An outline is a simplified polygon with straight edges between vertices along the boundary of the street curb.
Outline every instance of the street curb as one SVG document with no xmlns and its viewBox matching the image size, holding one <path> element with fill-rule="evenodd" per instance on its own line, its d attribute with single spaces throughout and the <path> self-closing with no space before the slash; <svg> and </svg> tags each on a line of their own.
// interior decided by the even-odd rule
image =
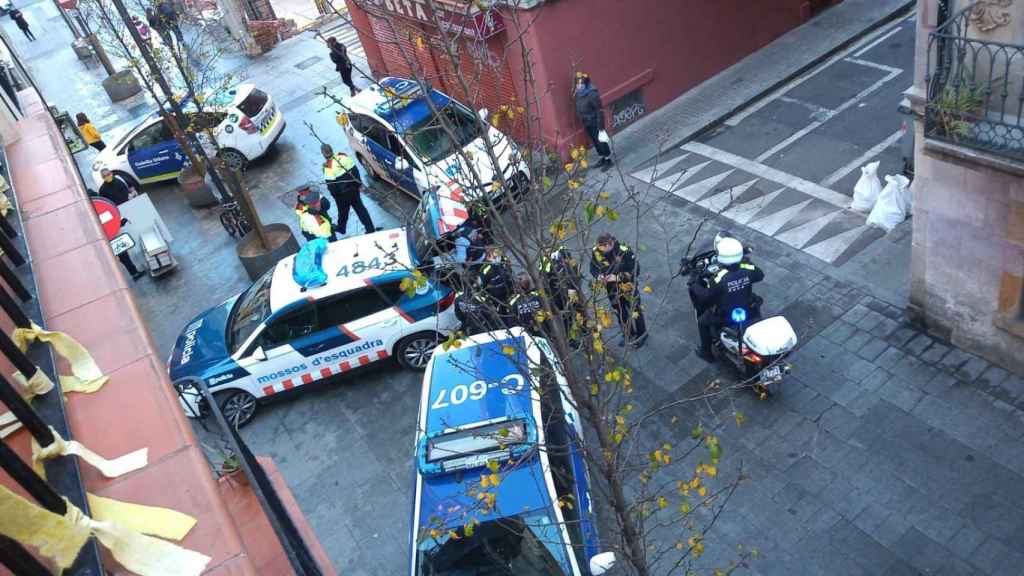
<svg viewBox="0 0 1024 576">
<path fill-rule="evenodd" d="M 741 103 L 731 107 L 715 117 L 694 129 L 687 135 L 676 140 L 671 144 L 659 147 L 660 151 L 670 150 L 681 146 L 703 135 L 723 122 L 730 117 L 746 108 L 752 103 L 762 98 L 831 58 L 836 54 L 854 44 L 868 34 L 904 16 L 917 4 L 916 0 L 907 0 L 888 13 L 870 22 L 864 27 L 810 60 L 745 100 Z M 633 165 L 631 170 L 650 159 L 645 156 Z M 702 83 L 681 94 L 680 98 L 688 92 L 698 89 Z M 718 74 L 704 81 L 709 82 Z M 674 101 L 667 104 L 663 108 L 671 105 Z M 728 68 L 718 73 L 720 74 L 728 70 Z"/>
<path fill-rule="evenodd" d="M 715 128 L 730 117 L 746 108 L 752 103 L 762 98 L 819 65 L 843 50 L 854 44 L 868 34 L 904 16 L 907 11 L 917 4 L 916 0 L 909 0 L 898 8 L 881 18 L 872 22 L 866 27 L 852 35 L 847 39 L 814 58 L 794 71 L 759 92 L 741 104 L 725 112 L 715 119 L 702 126 L 686 137 L 667 147 L 672 148 L 681 146 Z"/>
</svg>

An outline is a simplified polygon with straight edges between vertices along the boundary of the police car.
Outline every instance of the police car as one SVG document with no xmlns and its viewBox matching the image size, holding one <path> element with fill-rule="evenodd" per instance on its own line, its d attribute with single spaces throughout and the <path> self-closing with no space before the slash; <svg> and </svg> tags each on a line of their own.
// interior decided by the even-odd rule
<svg viewBox="0 0 1024 576">
<path fill-rule="evenodd" d="M 460 347 L 435 351 L 424 376 L 416 441 L 416 469 L 410 569 L 411 576 L 453 576 L 465 574 L 524 575 L 600 575 L 614 565 L 614 553 L 601 553 L 582 448 L 582 430 L 579 415 L 569 400 L 567 385 L 548 343 L 517 328 L 508 331 L 492 332 L 462 340 Z M 489 481 L 491 473 L 498 475 L 497 486 Z"/>
<path fill-rule="evenodd" d="M 417 198 L 435 187 L 447 188 L 458 182 L 468 196 L 489 194 L 498 175 L 486 152 L 485 136 L 491 141 L 504 177 L 513 195 L 528 188 L 530 170 L 520 156 L 518 147 L 510 138 L 486 122 L 479 122 L 476 114 L 464 105 L 434 89 L 425 95 L 416 81 L 388 77 L 345 101 L 347 112 L 339 117 L 357 159 L 373 176 L 386 180 L 401 190 Z M 475 186 L 470 166 L 464 165 L 463 155 L 468 159 L 483 185 Z M 434 113 L 430 104 L 447 120 L 446 125 L 453 128 L 454 138 Z M 478 112 L 486 120 L 487 110 Z"/>
<path fill-rule="evenodd" d="M 404 229 L 392 229 L 329 243 L 323 258 L 323 268 L 329 279 L 326 285 L 304 291 L 293 280 L 294 255 L 282 260 L 247 290 L 193 319 L 179 336 L 168 361 L 169 375 L 181 395 L 187 414 L 197 416 L 204 412 L 196 390 L 185 384 L 196 378 L 205 380 L 228 420 L 240 426 L 252 419 L 259 399 L 289 391 L 394 356 L 403 367 L 424 370 L 436 345 L 459 326 L 452 307 L 454 292 L 432 280 L 418 286 L 412 296 L 402 289 L 402 280 L 410 277 L 418 259 L 409 246 L 415 244 Z"/>
<path fill-rule="evenodd" d="M 265 154 L 283 132 L 286 122 L 269 95 L 251 84 L 243 84 L 221 92 L 205 100 L 202 116 L 189 101 L 183 101 L 182 107 L 193 128 L 211 128 L 221 150 L 219 155 L 231 169 L 241 170 L 252 160 Z M 187 158 L 158 112 L 154 112 L 117 141 L 99 153 L 92 167 L 92 180 L 98 188 L 102 183 L 101 170 L 106 167 L 134 186 L 176 178 L 184 166 Z"/>
</svg>

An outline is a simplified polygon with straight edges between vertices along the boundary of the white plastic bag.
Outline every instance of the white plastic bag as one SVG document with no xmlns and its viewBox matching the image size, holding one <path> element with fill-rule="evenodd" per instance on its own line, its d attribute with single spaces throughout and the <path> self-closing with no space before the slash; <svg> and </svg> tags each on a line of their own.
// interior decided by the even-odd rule
<svg viewBox="0 0 1024 576">
<path fill-rule="evenodd" d="M 598 134 L 598 141 L 599 141 L 606 144 L 610 142 L 610 138 L 606 131 L 604 130 L 600 130 Z"/>
<path fill-rule="evenodd" d="M 894 227 L 906 219 L 910 209 L 910 203 L 908 187 L 910 181 L 902 175 L 885 176 L 886 183 L 867 219 L 867 223 L 881 228 L 890 232 Z"/>
<path fill-rule="evenodd" d="M 860 212 L 870 212 L 875 205 L 882 190 L 882 186 L 877 175 L 877 170 L 880 163 L 876 161 L 867 164 L 861 168 L 861 176 L 855 185 L 851 209 Z"/>
</svg>

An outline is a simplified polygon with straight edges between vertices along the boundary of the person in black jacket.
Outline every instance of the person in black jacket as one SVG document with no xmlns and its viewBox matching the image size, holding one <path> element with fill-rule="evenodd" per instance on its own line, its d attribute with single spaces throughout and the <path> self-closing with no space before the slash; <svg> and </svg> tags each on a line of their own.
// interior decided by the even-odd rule
<svg viewBox="0 0 1024 576">
<path fill-rule="evenodd" d="M 336 69 L 340 74 L 344 84 L 348 87 L 352 96 L 360 91 L 355 87 L 352 78 L 352 74 L 353 66 L 347 54 L 347 48 L 345 44 L 338 42 L 337 38 L 332 36 L 327 39 L 327 44 L 330 50 L 330 59 L 335 65 Z"/>
<path fill-rule="evenodd" d="M 639 272 L 639 264 L 634 253 L 629 246 L 616 240 L 611 234 L 606 233 L 599 236 L 597 244 L 593 250 L 590 265 L 591 276 L 603 283 L 612 306 L 616 311 L 624 336 L 618 345 L 623 346 L 627 341 L 636 348 L 646 343 L 647 331 L 637 284 Z"/>
<path fill-rule="evenodd" d="M 574 328 L 577 316 L 581 316 L 586 312 L 582 306 L 581 293 L 582 280 L 579 265 L 570 251 L 566 247 L 558 246 L 547 255 L 541 258 L 540 267 L 548 287 L 551 291 L 552 305 L 561 317 L 570 346 L 577 349 L 579 345 L 579 327 Z"/>
<path fill-rule="evenodd" d="M 763 271 L 744 258 L 744 250 L 742 244 L 734 238 L 728 237 L 719 241 L 716 247 L 718 263 L 723 266 L 706 286 L 698 279 L 691 280 L 689 286 L 691 294 L 704 310 L 697 321 L 702 343 L 696 354 L 707 362 L 715 362 L 712 350 L 713 331 L 729 319 L 735 309 L 742 308 L 749 319 L 755 319 L 759 314 L 757 307 L 757 298 L 753 292 L 753 285 L 763 280 L 765 275 Z"/>
<path fill-rule="evenodd" d="M 610 145 L 600 140 L 599 135 L 605 128 L 605 122 L 602 102 L 596 88 L 592 86 L 589 75 L 578 72 L 575 93 L 575 102 L 577 115 L 582 123 L 600 158 L 598 165 L 604 172 L 612 166 Z"/>
<path fill-rule="evenodd" d="M 30 27 L 22 12 L 17 9 L 12 9 L 10 13 L 9 12 L 11 19 L 15 22 L 18 27 L 30 41 L 34 41 L 36 39 L 33 33 L 31 32 Z"/>
<path fill-rule="evenodd" d="M 90 190 L 90 194 L 102 197 L 118 205 L 125 203 L 138 194 L 120 177 L 113 175 L 109 169 L 104 168 L 100 171 L 104 182 L 100 187 L 98 193 L 94 193 Z M 146 274 L 136 268 L 127 250 L 116 255 L 134 281 Z M 127 219 L 122 219 L 122 226 L 127 223 Z"/>
</svg>

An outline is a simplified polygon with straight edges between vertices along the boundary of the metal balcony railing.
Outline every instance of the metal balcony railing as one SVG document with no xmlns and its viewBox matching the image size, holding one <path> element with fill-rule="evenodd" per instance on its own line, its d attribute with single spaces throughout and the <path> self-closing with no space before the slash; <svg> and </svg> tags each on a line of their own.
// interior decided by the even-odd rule
<svg viewBox="0 0 1024 576">
<path fill-rule="evenodd" d="M 972 4 L 952 15 L 929 36 L 927 75 L 927 101 L 925 111 L 925 137 L 981 150 L 1014 160 L 1024 162 L 1024 49 L 1022 45 L 979 38 L 1010 31 L 1010 27 L 994 28 L 992 20 L 979 17 L 984 7 Z"/>
</svg>

